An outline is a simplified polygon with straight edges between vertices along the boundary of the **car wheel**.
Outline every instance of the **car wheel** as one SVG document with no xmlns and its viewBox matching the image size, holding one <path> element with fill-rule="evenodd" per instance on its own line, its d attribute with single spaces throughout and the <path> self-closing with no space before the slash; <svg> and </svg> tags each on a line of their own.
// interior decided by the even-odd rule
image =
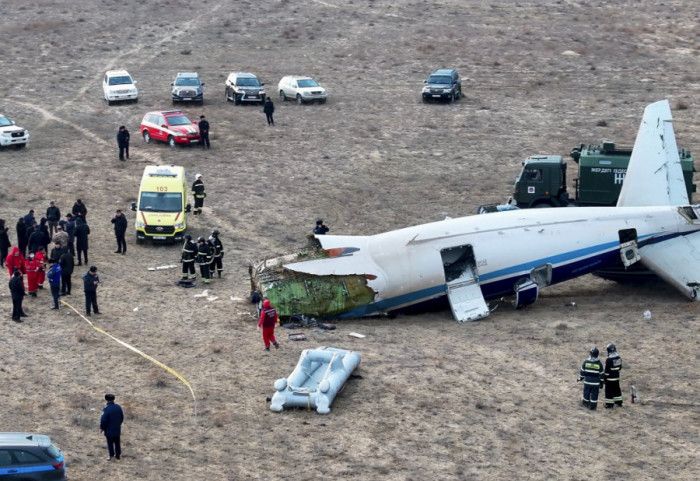
<svg viewBox="0 0 700 481">
<path fill-rule="evenodd" d="M 456 100 L 457 99 L 461 99 L 461 87 L 457 92 Z"/>
<path fill-rule="evenodd" d="M 449 101 L 450 103 L 454 103 L 455 101 L 456 95 L 455 97 L 455 92 L 453 91 L 450 96 Z"/>
<path fill-rule="evenodd" d="M 134 101 L 134 103 L 138 103 L 138 98 L 135 98 Z"/>
<path fill-rule="evenodd" d="M 319 100 L 319 103 L 321 104 L 325 104 L 327 99 L 323 99 Z"/>
<path fill-rule="evenodd" d="M 176 147 L 176 143 L 174 138 L 173 136 L 169 136 L 167 141 L 172 150 L 173 149 Z"/>
<path fill-rule="evenodd" d="M 226 86 L 224 94 L 226 102 L 231 100 L 229 96 L 229 88 L 227 87 Z"/>
<path fill-rule="evenodd" d="M 151 142 L 151 137 L 148 131 L 146 130 L 144 130 L 142 134 L 143 136 L 144 142 L 147 144 Z"/>
<path fill-rule="evenodd" d="M 299 94 L 297 94 L 296 97 L 296 102 L 300 105 L 304 104 L 303 103 L 302 96 Z"/>
<path fill-rule="evenodd" d="M 26 143 L 21 143 L 23 144 L 16 144 L 16 149 L 19 150 L 24 149 L 26 147 Z"/>
<path fill-rule="evenodd" d="M 283 90 L 280 90 L 279 96 L 280 94 L 280 100 L 283 101 L 283 102 L 287 100 L 285 93 Z"/>
<path fill-rule="evenodd" d="M 236 105 L 240 105 L 241 103 L 241 99 L 242 95 L 236 94 L 234 92 L 234 104 Z"/>
<path fill-rule="evenodd" d="M 136 233 L 135 236 L 135 243 L 138 244 L 142 244 L 143 241 L 139 238 L 138 233 Z"/>
<path fill-rule="evenodd" d="M 112 104 L 112 103 L 109 99 L 105 99 L 107 103 L 108 106 L 111 106 Z"/>
</svg>

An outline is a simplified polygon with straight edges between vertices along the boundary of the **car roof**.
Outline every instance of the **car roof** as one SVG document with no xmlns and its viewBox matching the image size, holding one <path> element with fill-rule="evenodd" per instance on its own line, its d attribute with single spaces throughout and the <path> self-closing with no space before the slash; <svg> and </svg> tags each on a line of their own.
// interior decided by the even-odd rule
<svg viewBox="0 0 700 481">
<path fill-rule="evenodd" d="M 173 115 L 179 115 L 183 114 L 181 110 L 169 110 L 167 111 L 154 111 L 148 112 L 144 115 L 149 115 L 154 114 L 166 116 Z"/>
<path fill-rule="evenodd" d="M 2 432 L 0 435 L 0 446 L 5 446 L 9 445 L 18 446 L 49 446 L 51 443 L 49 436 L 29 433 L 9 432 Z"/>
<path fill-rule="evenodd" d="M 130 75 L 126 70 L 122 69 L 118 70 L 110 70 L 106 72 L 106 75 L 109 76 L 130 76 Z"/>
<path fill-rule="evenodd" d="M 437 69 L 433 71 L 431 75 L 451 75 L 452 73 L 456 73 L 456 70 L 454 69 Z"/>
<path fill-rule="evenodd" d="M 313 79 L 313 77 L 302 75 L 288 75 L 282 78 L 289 78 L 297 80 L 302 79 Z"/>
<path fill-rule="evenodd" d="M 231 75 L 234 75 L 238 77 L 247 78 L 258 78 L 254 74 L 245 72 L 232 72 Z"/>
<path fill-rule="evenodd" d="M 197 72 L 179 72 L 181 73 L 177 73 L 176 77 L 188 77 L 197 78 L 199 77 Z"/>
</svg>

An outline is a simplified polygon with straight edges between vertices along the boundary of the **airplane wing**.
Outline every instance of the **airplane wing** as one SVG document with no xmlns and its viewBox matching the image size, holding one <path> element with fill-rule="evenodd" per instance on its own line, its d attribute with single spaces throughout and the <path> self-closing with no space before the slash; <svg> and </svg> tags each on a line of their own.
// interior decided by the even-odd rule
<svg viewBox="0 0 700 481">
<path fill-rule="evenodd" d="M 689 202 L 673 128 L 670 107 L 667 99 L 653 103 L 646 107 L 631 156 L 628 168 L 618 201 L 617 206 L 646 206 L 687 205 Z"/>
<path fill-rule="evenodd" d="M 655 244 L 645 246 L 640 249 L 641 262 L 664 280 L 678 289 L 691 299 L 700 300 L 700 243 L 700 231 L 692 234 L 677 237 Z"/>
</svg>

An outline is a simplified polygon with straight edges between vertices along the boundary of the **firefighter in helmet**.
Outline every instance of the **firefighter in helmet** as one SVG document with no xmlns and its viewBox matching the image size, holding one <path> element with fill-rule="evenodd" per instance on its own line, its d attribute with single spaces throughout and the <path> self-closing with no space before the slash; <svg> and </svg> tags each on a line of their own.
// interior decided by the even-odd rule
<svg viewBox="0 0 700 481">
<path fill-rule="evenodd" d="M 611 343 L 606 346 L 607 354 L 604 373 L 605 387 L 605 408 L 613 408 L 615 404 L 622 407 L 623 401 L 620 385 L 620 373 L 622 366 L 622 362 L 614 344 Z"/>
<path fill-rule="evenodd" d="M 208 284 L 210 283 L 210 274 L 209 267 L 211 263 L 211 250 L 209 245 L 206 241 L 205 238 L 200 236 L 197 243 L 198 244 L 197 253 L 197 262 L 200 267 L 200 272 L 202 279 L 203 283 Z"/>
<path fill-rule="evenodd" d="M 192 237 L 189 233 L 184 235 L 185 242 L 182 249 L 181 259 L 182 269 L 181 279 L 183 280 L 196 278 L 195 267 L 195 260 L 197 252 L 197 245 L 192 241 Z"/>
<path fill-rule="evenodd" d="M 582 405 L 592 410 L 596 410 L 599 391 L 603 384 L 603 366 L 600 360 L 598 359 L 599 351 L 597 347 L 592 347 L 589 352 L 590 356 L 583 362 L 580 371 L 579 381 L 583 380 L 584 384 L 582 401 Z"/>
<path fill-rule="evenodd" d="M 219 237 L 219 230 L 213 230 L 210 239 L 213 245 L 214 249 L 212 253 L 212 261 L 210 269 L 212 277 L 215 271 L 216 271 L 218 278 L 222 278 L 223 265 L 222 261 L 224 254 L 224 250 L 223 245 Z"/>
</svg>

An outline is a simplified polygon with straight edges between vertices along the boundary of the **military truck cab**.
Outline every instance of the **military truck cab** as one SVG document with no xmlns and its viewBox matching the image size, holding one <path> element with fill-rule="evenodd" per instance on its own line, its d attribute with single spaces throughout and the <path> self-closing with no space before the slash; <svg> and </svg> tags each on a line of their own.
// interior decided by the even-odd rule
<svg viewBox="0 0 700 481">
<path fill-rule="evenodd" d="M 144 170 L 139 190 L 138 203 L 131 203 L 131 209 L 136 212 L 135 226 L 137 244 L 146 240 L 158 242 L 174 242 L 182 240 L 186 229 L 186 213 L 191 210 L 191 206 L 187 202 L 187 189 L 184 167 L 171 165 L 167 166 L 155 165 L 157 166 L 147 166 Z"/>
<path fill-rule="evenodd" d="M 540 156 L 529 156 L 522 162 L 523 168 L 516 178 L 512 200 L 520 208 L 560 207 L 568 204 L 569 198 L 566 188 L 566 171 L 567 165 L 562 156 L 550 155 L 542 155 Z"/>
</svg>

